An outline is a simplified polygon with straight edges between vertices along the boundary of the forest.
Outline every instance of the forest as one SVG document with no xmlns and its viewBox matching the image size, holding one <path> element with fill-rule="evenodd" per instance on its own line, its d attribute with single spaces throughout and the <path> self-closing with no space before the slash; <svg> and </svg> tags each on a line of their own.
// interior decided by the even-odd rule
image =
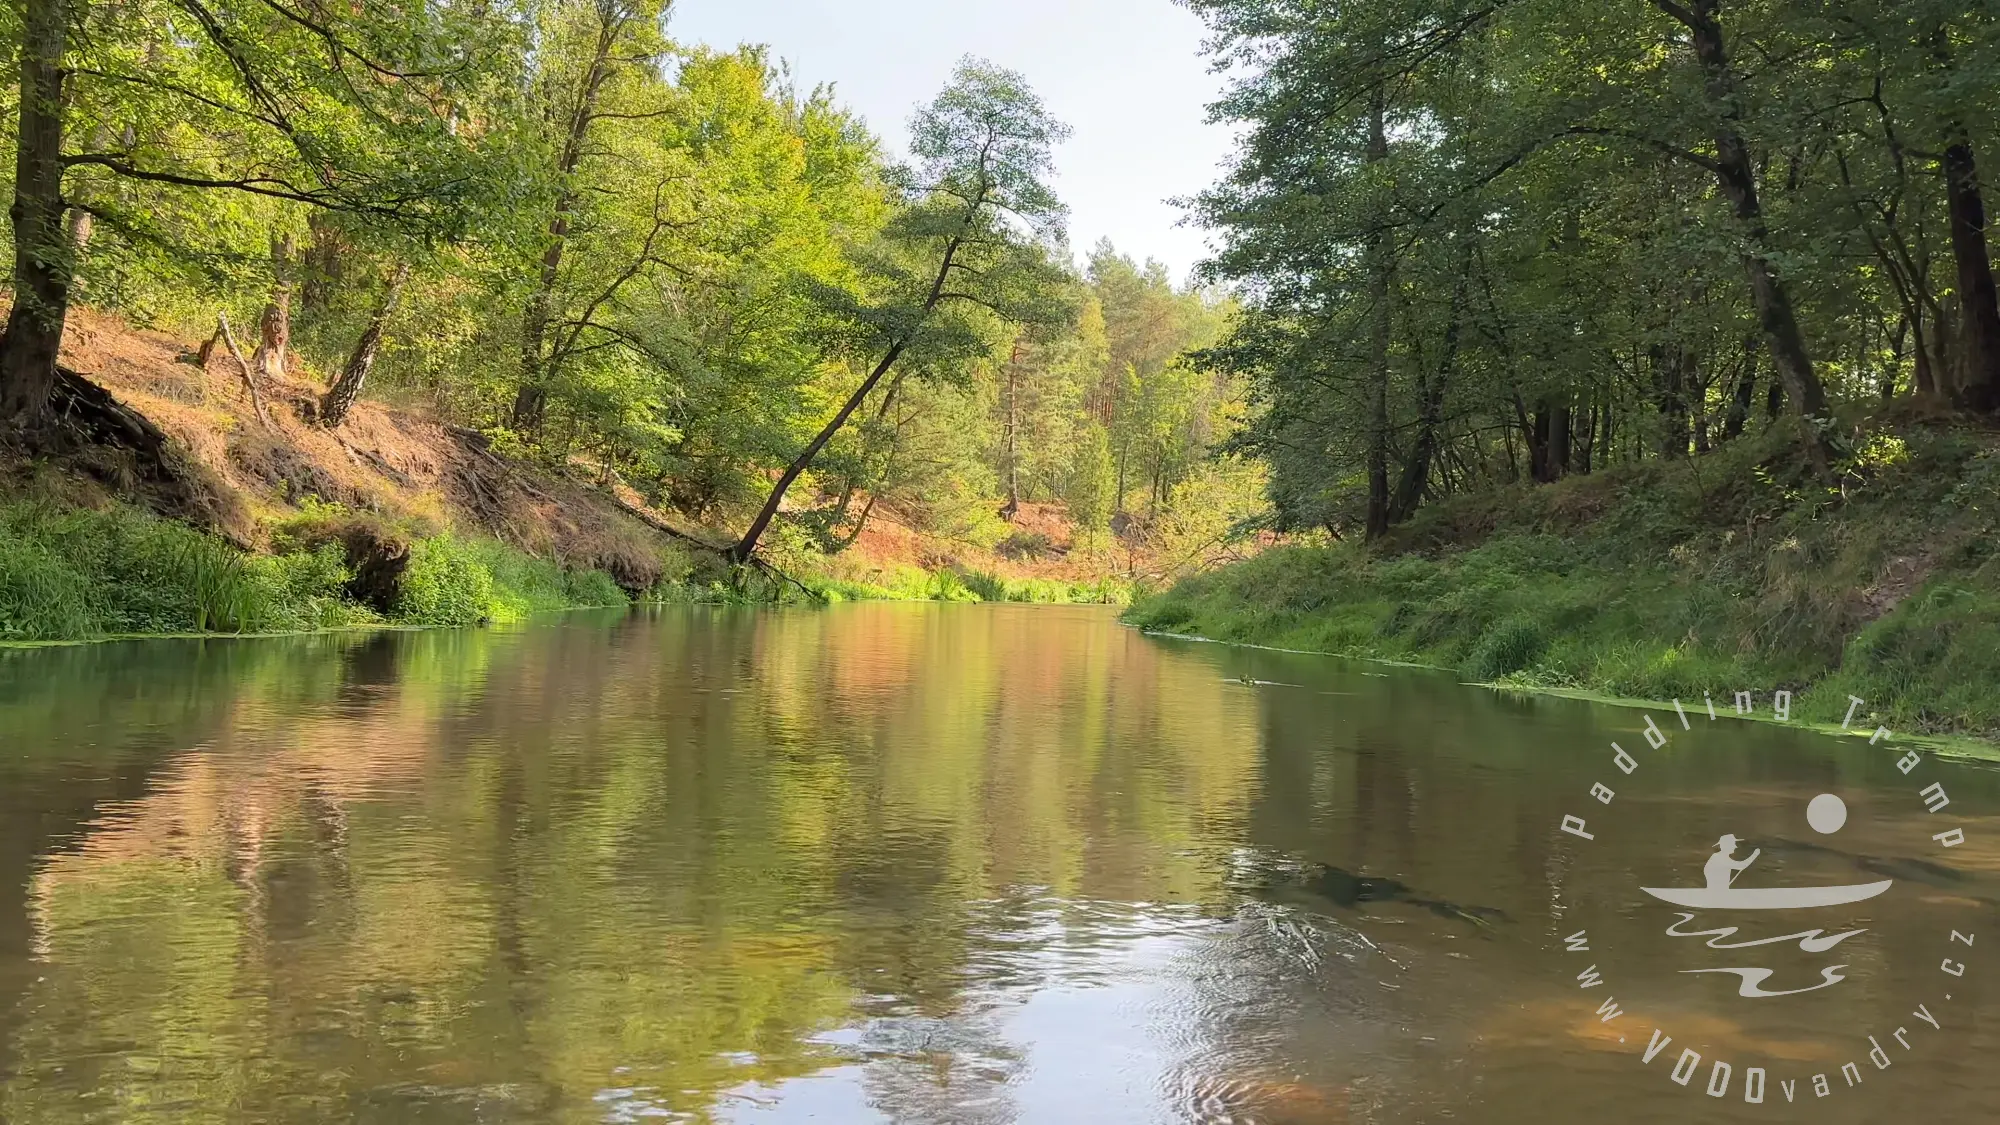
<svg viewBox="0 0 2000 1125">
<path fill-rule="evenodd" d="M 1218 111 L 1247 126 L 1232 174 L 1199 200 L 1200 215 L 1228 237 L 1212 273 L 1254 291 L 1253 315 L 1216 355 L 1224 367 L 1254 373 L 1262 410 L 1246 443 L 1269 458 L 1284 522 L 1378 536 L 1434 501 L 1503 481 L 1551 481 L 1631 461 L 1696 457 L 1779 419 L 1829 484 L 1854 456 L 1853 410 L 1903 400 L 1990 416 L 2000 409 L 2000 323 L 1978 159 L 1994 153 L 1999 40 L 1991 12 L 1952 2 L 1386 3 L 1332 6 L 1283 0 L 1194 0 L 1214 28 L 1217 57 L 1244 73 Z"/>
<path fill-rule="evenodd" d="M 1830 710 L 1854 690 L 1915 726 L 1986 730 L 2000 715 L 1976 688 L 2000 675 L 1999 525 L 2000 316 L 1981 167 L 2000 159 L 2000 40 L 1993 11 L 1947 0 L 1382 0 L 1189 0 L 1224 91 L 1209 112 L 1237 145 L 1213 184 L 1181 203 L 1215 250 L 1186 282 L 1122 247 L 1070 245 L 1056 159 L 1070 133 L 1018 72 L 970 56 L 910 119 L 908 152 L 895 153 L 827 87 L 802 89 L 767 51 L 679 44 L 667 5 L 623 0 L 363 7 L 285 0 L 32 0 L 20 10 L 11 302 L 0 359 L 8 486 L 4 632 L 11 638 L 497 620 L 545 608 L 667 596 L 1140 600 L 1127 619 L 1150 629 L 1440 665 L 1486 682 L 1664 698 L 1751 678 L 1811 688 Z M 203 541 L 101 512 L 105 493 L 196 526 Z M 112 352 L 144 338 L 154 350 L 142 378 Z"/>
<path fill-rule="evenodd" d="M 1031 558 L 1053 551 L 1078 559 L 1069 573 L 1194 566 L 1242 537 L 1261 504 L 1259 469 L 1216 448 L 1243 423 L 1242 380 L 1186 357 L 1219 339 L 1236 314 L 1233 300 L 1105 244 L 1073 251 L 1052 182 L 1052 151 L 1068 134 L 1018 74 L 971 57 L 911 120 L 911 153 L 897 160 L 829 88 L 800 89 L 762 48 L 721 51 L 674 42 L 669 7 L 658 0 L 553 0 L 516 7 L 453 2 L 355 7 L 307 0 L 31 0 L 5 32 L 21 59 L 14 170 L 12 302 L 0 351 L 0 426 L 21 458 L 77 462 L 128 494 L 131 479 L 183 477 L 149 419 L 64 365 L 84 308 L 202 345 L 185 360 L 234 384 L 243 401 L 203 425 L 226 433 L 230 459 L 261 428 L 295 461 L 313 429 L 357 455 L 350 412 L 370 399 L 438 421 L 527 472 L 584 481 L 643 503 L 649 519 L 731 563 L 817 567 L 885 517 L 934 540 Z M 270 526 L 354 497 L 288 479 L 254 500 Z M 1051 506 L 1061 534 L 1009 526 L 1023 504 Z M 258 544 L 269 526 L 231 536 Z"/>
<path fill-rule="evenodd" d="M 2000 588 L 1993 553 L 2000 336 L 1986 194 L 2000 146 L 2000 27 L 1990 6 L 1928 0 L 1638 0 L 1584 5 L 1547 0 L 1398 0 L 1342 6 L 1300 0 L 1194 0 L 1231 87 L 1215 110 L 1243 139 L 1229 172 L 1193 205 L 1224 242 L 1207 275 L 1242 296 L 1245 315 L 1203 361 L 1249 382 L 1250 424 L 1230 445 L 1268 465 L 1275 524 L 1305 544 L 1184 585 L 1135 615 L 1150 628 L 1445 665 L 1477 679 L 1665 700 L 1752 681 L 1813 688 L 1817 715 L 1837 719 L 1850 691 L 1921 727 L 1990 731 L 2000 716 L 1977 688 L 2000 672 Z"/>
</svg>

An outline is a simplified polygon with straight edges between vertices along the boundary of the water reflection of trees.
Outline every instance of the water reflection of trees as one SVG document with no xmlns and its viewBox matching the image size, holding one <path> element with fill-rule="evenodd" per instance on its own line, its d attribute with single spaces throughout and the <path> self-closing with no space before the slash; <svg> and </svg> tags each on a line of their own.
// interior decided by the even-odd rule
<svg viewBox="0 0 2000 1125">
<path fill-rule="evenodd" d="M 1609 1047 L 1571 1042 L 1571 1007 L 1519 1005 L 1523 981 L 1546 981 L 1550 885 L 1586 886 L 1606 869 L 1561 866 L 1549 828 L 1602 771 L 1574 749 L 1637 735 L 1637 715 L 1522 703 L 1418 676 L 1384 679 L 1290 656 L 1167 646 L 1106 625 L 1093 610 L 857 606 L 815 614 L 675 611 L 576 628 L 103 647 L 0 656 L 0 724 L 28 748 L 0 765 L 0 962 L 0 1118 L 37 1121 L 572 1120 L 730 1120 L 738 1105 L 824 1082 L 898 1123 L 1037 1121 L 1050 996 L 1091 993 L 1146 1039 L 1126 1120 L 1253 1111 L 1270 1121 L 1380 1120 L 1400 1098 L 1463 1109 L 1436 1075 L 1515 1046 L 1587 1061 Z M 1648 759 L 1667 801 L 1725 788 L 1769 805 L 1800 785 L 1868 786 L 1891 762 L 1772 754 Z M 1410 902 L 1313 901 L 1310 886 L 1259 894 L 1254 880 L 1306 862 L 1399 881 L 1421 900 L 1510 909 L 1504 941 Z M 1255 678 L 1300 686 L 1251 688 L 1233 681 L 1247 661 Z"/>
<path fill-rule="evenodd" d="M 1055 902 L 1225 901 L 1209 841 L 1245 816 L 1257 781 L 1252 699 L 1228 696 L 1208 667 L 1161 659 L 1148 642 L 1079 616 L 1073 629 L 1008 614 L 860 606 L 829 614 L 667 615 L 604 629 L 419 634 L 237 646 L 229 663 L 194 674 L 178 663 L 65 667 L 69 702 L 40 714 L 51 766 L 9 791 L 45 810 L 80 773 L 78 708 L 129 740 L 151 731 L 150 781 L 79 810 L 80 841 L 65 852 L 41 837 L 11 840 L 6 862 L 30 865 L 41 959 L 9 1019 L 14 1062 L 0 1113 L 31 1120 L 600 1119 L 607 1103 L 711 1116 L 721 1093 L 850 1063 L 855 1047 L 817 1037 L 835 1027 L 869 1027 L 867 1092 L 880 1112 L 904 1121 L 967 1120 L 968 1090 L 1006 1073 L 1015 1049 L 968 987 L 985 952 L 1043 923 L 992 911 L 1025 886 Z M 1048 931 L 1052 942 L 1091 942 L 1094 920 L 1082 915 Z M 1 706 L 29 707 L 54 681 L 29 677 Z M 982 1113 L 1008 1121 L 1004 1098 Z"/>
</svg>

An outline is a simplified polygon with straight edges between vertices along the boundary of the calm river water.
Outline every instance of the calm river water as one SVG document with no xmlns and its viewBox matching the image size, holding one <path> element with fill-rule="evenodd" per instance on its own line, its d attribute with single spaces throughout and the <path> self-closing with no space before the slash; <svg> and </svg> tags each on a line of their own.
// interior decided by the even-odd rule
<svg viewBox="0 0 2000 1125">
<path fill-rule="evenodd" d="M 1979 999 L 2000 939 L 2000 773 L 1931 759 L 1900 773 L 1899 748 L 1690 713 L 1655 715 L 1669 745 L 1650 747 L 1643 713 L 1568 701 L 1509 698 L 1433 674 L 1141 636 L 1099 609 L 862 604 L 819 611 L 673 610 L 578 616 L 531 628 L 222 642 L 167 641 L 0 653 L 0 1118 L 10 1122 L 236 1122 L 1249 1123 L 1583 1122 L 1989 1120 L 2000 1101 L 2000 1025 Z M 1759 855 L 1737 887 L 1892 885 L 1867 901 L 1803 911 L 1677 910 L 1639 888 L 1695 888 L 1725 832 Z M 1848 812 L 1837 832 L 1817 832 L 1806 809 L 1826 793 Z M 1931 812 L 1920 789 L 1936 782 L 1950 803 Z"/>
</svg>

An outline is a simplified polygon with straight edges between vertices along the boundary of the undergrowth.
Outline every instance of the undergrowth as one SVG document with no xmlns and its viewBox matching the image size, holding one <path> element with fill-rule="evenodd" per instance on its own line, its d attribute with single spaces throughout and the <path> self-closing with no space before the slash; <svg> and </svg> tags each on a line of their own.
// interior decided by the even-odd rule
<svg viewBox="0 0 2000 1125">
<path fill-rule="evenodd" d="M 349 584 L 355 578 L 339 540 L 312 533 L 350 518 L 350 513 L 318 509 L 276 528 L 274 554 L 249 553 L 189 526 L 128 508 L 93 510 L 37 500 L 0 504 L 0 642 L 71 641 L 130 635 L 297 632 L 366 625 L 461 626 L 518 622 L 538 614 L 576 608 L 624 606 L 631 600 L 609 574 L 596 569 L 568 567 L 490 539 L 446 532 L 424 536 L 386 528 L 410 545 L 391 611 L 383 615 L 356 601 Z M 761 604 L 874 600 L 1126 604 L 1130 588 L 1114 578 L 1088 583 L 1012 579 L 976 571 L 896 568 L 883 586 L 807 574 L 795 582 L 752 569 L 690 572 L 684 560 L 670 560 L 666 578 L 641 597 L 650 602 Z"/>
<path fill-rule="evenodd" d="M 810 577 L 803 581 L 825 602 L 869 600 L 922 600 L 952 602 L 1006 602 L 1055 605 L 1082 604 L 1127 605 L 1132 599 L 1132 586 L 1112 577 L 1090 582 L 1071 582 L 1049 579 L 1014 579 L 982 571 L 950 569 L 927 571 L 914 567 L 900 567 L 886 574 L 887 584 L 843 579 Z"/>
<path fill-rule="evenodd" d="M 0 505 L 0 641 L 86 640 L 118 635 L 289 632 L 383 623 L 384 617 L 352 600 L 346 588 L 352 577 L 341 547 L 331 542 L 269 554 L 252 554 L 183 524 L 124 508 L 101 510 L 67 508 L 46 502 L 24 501 Z M 520 620 L 532 614 L 569 608 L 624 605 L 628 599 L 607 574 L 570 568 L 516 551 L 496 541 L 441 535 L 416 541 L 390 624 L 459 625 Z"/>
<path fill-rule="evenodd" d="M 1781 438 L 1740 442 L 1694 462 L 1627 466 L 1549 486 L 1501 489 L 1440 504 L 1372 551 L 1348 544 L 1284 547 L 1140 600 L 1127 620 L 1151 630 L 1452 668 L 1475 680 L 1657 700 L 1785 688 L 1799 693 L 1804 718 L 1840 722 L 1853 695 L 1897 729 L 1993 735 L 2000 732 L 2000 619 L 2000 451 L 1980 434 L 1920 429 L 1864 440 L 1841 495 L 1805 485 Z"/>
</svg>

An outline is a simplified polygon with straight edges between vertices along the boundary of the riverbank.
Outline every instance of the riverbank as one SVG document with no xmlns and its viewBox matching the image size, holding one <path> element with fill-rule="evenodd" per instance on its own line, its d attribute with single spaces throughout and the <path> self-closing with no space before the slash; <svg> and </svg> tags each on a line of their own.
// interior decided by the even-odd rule
<svg viewBox="0 0 2000 1125">
<path fill-rule="evenodd" d="M 727 542 L 727 531 L 672 518 L 602 466 L 515 455 L 479 432 L 439 419 L 419 405 L 358 400 L 337 430 L 312 422 L 322 388 L 300 364 L 287 377 L 260 377 L 261 405 L 224 358 L 204 366 L 194 343 L 78 309 L 64 339 L 63 364 L 85 388 L 98 388 L 134 440 L 88 447 L 71 456 L 29 457 L 0 446 L 0 643 L 94 640 L 122 636 L 299 632 L 373 625 L 462 626 L 638 601 L 746 602 L 914 599 L 1049 602 L 1129 602 L 1129 587 L 1084 553 L 1067 550 L 1060 515 L 1028 505 L 1016 525 L 1036 549 L 1007 557 L 993 547 L 931 541 L 880 517 L 850 552 L 829 556 L 772 536 L 769 567 L 733 569 L 710 544 Z"/>
<path fill-rule="evenodd" d="M 1698 459 L 1621 467 L 1540 487 L 1520 486 L 1454 499 L 1429 510 L 1371 550 L 1350 544 L 1294 545 L 1197 577 L 1135 604 L 1126 620 L 1145 629 L 1323 653 L 1435 665 L 1480 682 L 1623 699 L 1726 699 L 1736 690 L 1794 690 L 1801 721 L 1839 724 L 1856 695 L 1872 720 L 1910 733 L 1992 739 L 2000 732 L 2000 554 L 2000 444 L 1991 433 L 1904 424 L 1865 438 L 1840 495 L 1809 488 L 1783 434 L 1735 444 Z"/>
</svg>

